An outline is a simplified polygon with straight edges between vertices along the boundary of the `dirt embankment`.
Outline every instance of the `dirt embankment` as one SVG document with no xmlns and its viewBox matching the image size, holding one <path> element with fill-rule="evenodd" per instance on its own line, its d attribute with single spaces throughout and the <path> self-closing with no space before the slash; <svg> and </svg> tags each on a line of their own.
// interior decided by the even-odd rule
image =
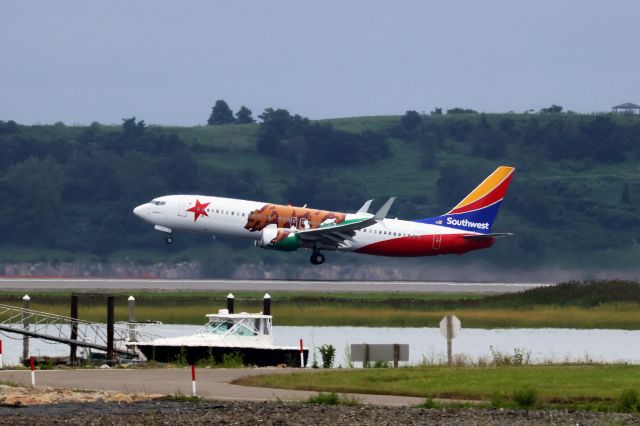
<svg viewBox="0 0 640 426">
<path fill-rule="evenodd" d="M 66 389 L 57 389 L 49 387 L 43 387 L 29 388 L 16 386 L 0 385 L 0 406 L 7 407 L 19 407 L 35 405 L 57 404 L 64 403 L 88 403 L 99 402 L 122 403 L 132 403 L 138 401 L 148 401 L 166 397 L 166 395 L 156 394 L 143 394 L 127 393 L 108 391 L 89 391 Z"/>
</svg>

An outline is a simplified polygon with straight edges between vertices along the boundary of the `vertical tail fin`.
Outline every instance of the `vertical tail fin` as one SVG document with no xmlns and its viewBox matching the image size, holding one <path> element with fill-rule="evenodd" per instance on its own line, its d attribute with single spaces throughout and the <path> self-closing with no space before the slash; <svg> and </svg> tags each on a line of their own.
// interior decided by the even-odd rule
<svg viewBox="0 0 640 426">
<path fill-rule="evenodd" d="M 469 194 L 452 209 L 444 215 L 432 218 L 421 219 L 417 222 L 435 224 L 450 227 L 472 232 L 489 233 L 491 229 L 509 185 L 515 171 L 515 168 L 507 166 L 500 166 Z"/>
</svg>

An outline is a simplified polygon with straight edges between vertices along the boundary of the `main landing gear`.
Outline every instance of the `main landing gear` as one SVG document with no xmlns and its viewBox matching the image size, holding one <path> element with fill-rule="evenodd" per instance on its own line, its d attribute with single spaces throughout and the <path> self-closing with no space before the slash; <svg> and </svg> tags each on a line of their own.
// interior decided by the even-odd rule
<svg viewBox="0 0 640 426">
<path fill-rule="evenodd" d="M 310 258 L 310 262 L 314 265 L 318 265 L 324 263 L 326 257 L 317 250 L 314 250 Z"/>
<path fill-rule="evenodd" d="M 172 244 L 173 243 L 173 239 L 172 234 L 170 234 L 165 238 L 165 242 L 168 244 Z"/>
</svg>

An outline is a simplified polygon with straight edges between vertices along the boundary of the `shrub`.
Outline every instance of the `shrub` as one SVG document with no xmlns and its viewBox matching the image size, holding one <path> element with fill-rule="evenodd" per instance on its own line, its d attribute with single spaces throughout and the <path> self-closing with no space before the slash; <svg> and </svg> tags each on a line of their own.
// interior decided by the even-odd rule
<svg viewBox="0 0 640 426">
<path fill-rule="evenodd" d="M 514 348 L 513 354 L 505 353 L 499 351 L 490 346 L 491 360 L 491 364 L 495 366 L 506 366 L 513 365 L 518 366 L 525 365 L 529 365 L 530 363 L 531 352 L 526 350 L 522 348 Z"/>
<path fill-rule="evenodd" d="M 505 401 L 507 398 L 505 394 L 501 392 L 496 392 L 492 395 L 491 402 L 491 406 L 496 408 L 505 406 Z"/>
<path fill-rule="evenodd" d="M 634 411 L 638 409 L 639 402 L 638 393 L 635 389 L 625 389 L 621 394 L 619 400 L 619 407 L 620 411 L 626 411 L 624 412 Z"/>
<path fill-rule="evenodd" d="M 431 409 L 438 408 L 441 406 L 440 405 L 430 398 L 427 398 L 423 403 L 418 405 L 417 407 L 420 408 Z"/>
<path fill-rule="evenodd" d="M 350 406 L 359 405 L 360 401 L 356 397 L 350 396 L 341 396 L 334 392 L 328 393 L 318 393 L 317 395 L 309 397 L 307 400 L 308 403 L 320 404 L 325 405 L 345 405 Z"/>
<path fill-rule="evenodd" d="M 225 368 L 240 368 L 244 367 L 243 356 L 239 353 L 224 354 L 220 367 Z"/>
<path fill-rule="evenodd" d="M 520 407 L 524 408 L 528 408 L 532 407 L 536 403 L 538 395 L 536 390 L 530 387 L 522 387 L 524 388 L 516 389 L 513 393 L 513 399 L 516 404 Z"/>
<path fill-rule="evenodd" d="M 338 405 L 340 400 L 338 395 L 334 391 L 329 393 L 318 393 L 317 395 L 309 397 L 307 401 L 310 403 L 320 404 L 327 405 Z"/>
<path fill-rule="evenodd" d="M 335 346 L 328 344 L 324 344 L 318 349 L 321 355 L 322 361 L 322 368 L 332 368 L 335 358 Z"/>
</svg>

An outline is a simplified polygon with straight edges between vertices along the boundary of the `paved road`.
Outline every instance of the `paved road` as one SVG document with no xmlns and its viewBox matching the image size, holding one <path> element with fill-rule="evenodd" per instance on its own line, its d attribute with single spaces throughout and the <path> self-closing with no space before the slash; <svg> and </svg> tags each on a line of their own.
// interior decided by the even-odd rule
<svg viewBox="0 0 640 426">
<path fill-rule="evenodd" d="M 92 369 L 36 371 L 36 385 L 60 388 L 99 390 L 107 390 L 134 393 L 150 393 L 191 395 L 191 373 L 189 368 L 173 369 Z M 304 400 L 318 392 L 250 387 L 228 384 L 232 381 L 241 377 L 264 374 L 279 374 L 295 372 L 303 372 L 312 376 L 317 370 L 263 368 L 259 369 L 197 369 L 197 389 L 198 395 L 206 398 L 222 400 Z M 424 398 L 378 395 L 351 394 L 364 404 L 385 405 L 414 405 L 424 402 Z M 30 370 L 0 371 L 0 381 L 7 381 L 30 386 Z"/>
<path fill-rule="evenodd" d="M 142 279 L 76 279 L 54 278 L 41 279 L 23 278 L 2 278 L 0 282 L 0 290 L 64 290 L 87 291 L 130 290 L 226 290 L 285 291 L 351 292 L 414 292 L 437 293 L 465 292 L 472 293 L 502 293 L 522 291 L 531 288 L 552 285 L 548 283 L 508 283 L 474 282 L 426 282 L 404 281 L 290 281 L 268 280 L 178 280 Z"/>
</svg>

